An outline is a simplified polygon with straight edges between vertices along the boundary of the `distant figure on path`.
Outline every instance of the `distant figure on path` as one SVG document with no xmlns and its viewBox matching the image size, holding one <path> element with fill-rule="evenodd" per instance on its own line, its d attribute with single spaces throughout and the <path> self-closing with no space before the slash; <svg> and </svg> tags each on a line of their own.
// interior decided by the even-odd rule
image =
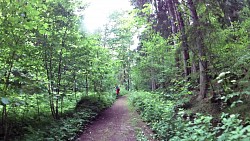
<svg viewBox="0 0 250 141">
<path fill-rule="evenodd" d="M 116 87 L 116 94 L 118 97 L 120 90 L 120 89 L 118 85 L 116 85 L 115 89 Z"/>
</svg>

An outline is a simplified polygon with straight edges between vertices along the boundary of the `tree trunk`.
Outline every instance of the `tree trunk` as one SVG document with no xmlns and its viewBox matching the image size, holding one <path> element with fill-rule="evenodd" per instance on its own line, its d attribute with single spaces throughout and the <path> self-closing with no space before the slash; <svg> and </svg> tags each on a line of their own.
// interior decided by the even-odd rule
<svg viewBox="0 0 250 141">
<path fill-rule="evenodd" d="M 172 0 L 168 0 L 168 1 L 167 5 L 170 16 L 171 25 L 172 31 L 173 34 L 177 33 L 177 28 L 176 23 L 177 19 L 176 21 L 177 18 L 175 13 L 175 9 L 174 4 Z"/>
<path fill-rule="evenodd" d="M 8 122 L 7 117 L 8 119 L 7 114 L 7 106 L 5 105 L 3 105 L 3 115 L 4 121 L 3 119 L 4 129 L 4 141 L 7 141 L 8 139 Z"/>
<path fill-rule="evenodd" d="M 58 78 L 57 83 L 57 93 L 56 98 L 57 96 L 56 101 L 56 110 L 55 108 L 56 111 L 55 116 L 57 120 L 59 117 L 59 99 L 60 93 L 61 79 L 61 72 L 62 60 L 62 56 L 63 52 L 62 54 L 62 49 L 61 47 L 60 53 L 58 67 L 58 76 L 57 80 Z M 64 43 L 62 43 L 63 45 L 61 46 L 64 46 Z"/>
<path fill-rule="evenodd" d="M 151 78 L 151 89 L 152 91 L 156 90 L 156 83 L 154 78 Z"/>
<path fill-rule="evenodd" d="M 197 35 L 196 38 L 195 43 L 196 41 L 196 46 L 198 50 L 199 64 L 200 82 L 200 92 L 197 99 L 200 100 L 206 97 L 207 89 L 208 88 L 207 81 L 207 72 L 206 74 L 207 68 L 207 63 L 205 49 L 206 51 L 204 44 L 202 36 L 202 31 L 200 29 L 200 24 L 199 19 L 197 14 L 196 9 L 192 0 L 187 0 L 188 7 L 189 7 L 193 22 L 193 26 L 195 27 Z"/>
<path fill-rule="evenodd" d="M 207 73 L 206 74 L 207 68 L 207 62 L 205 56 L 206 58 L 206 54 L 203 48 L 202 43 L 198 42 L 202 40 L 203 39 L 198 39 L 197 42 L 198 52 L 199 50 L 198 54 L 199 52 L 199 62 L 200 78 L 200 92 L 198 97 L 198 101 L 199 100 L 207 97 L 206 96 L 208 86 Z"/>
<path fill-rule="evenodd" d="M 86 95 L 88 95 L 88 71 L 85 77 L 86 89 Z"/>
<path fill-rule="evenodd" d="M 50 55 L 46 54 L 48 53 L 45 49 L 44 54 L 44 61 L 47 77 L 48 82 L 49 82 L 47 86 L 47 91 L 49 95 L 49 101 L 51 113 L 52 117 L 55 118 L 54 104 L 53 101 L 53 92 L 52 88 L 53 86 L 52 75 L 53 77 L 52 70 L 52 51 L 50 51 Z M 49 59 L 48 57 L 49 55 Z"/>
<path fill-rule="evenodd" d="M 153 69 L 149 70 L 151 71 L 151 89 L 152 91 L 156 90 L 156 86 L 155 73 Z"/>
<path fill-rule="evenodd" d="M 74 72 L 73 75 L 74 88 L 73 91 L 75 96 L 75 100 L 77 103 L 77 93 L 76 95 L 77 89 L 77 88 L 76 84 L 77 86 L 76 81 L 76 72 Z"/>
<path fill-rule="evenodd" d="M 37 106 L 37 114 L 40 121 L 40 107 L 38 94 L 36 94 L 36 98 L 37 102 L 36 100 L 37 104 L 36 102 Z"/>
<path fill-rule="evenodd" d="M 130 91 L 130 80 L 129 71 L 128 74 L 128 80 L 127 78 L 128 91 Z"/>
<path fill-rule="evenodd" d="M 14 58 L 16 54 L 16 51 L 13 51 L 11 56 L 10 57 L 7 62 L 9 62 L 9 66 L 8 70 L 5 75 L 5 84 L 3 90 L 5 98 L 7 95 L 8 87 L 9 87 L 10 77 L 14 64 Z M 2 121 L 4 133 L 4 141 L 7 141 L 8 139 L 8 133 L 9 135 L 8 130 L 9 127 L 8 120 L 7 106 L 5 103 L 3 106 L 2 119 Z"/>
<path fill-rule="evenodd" d="M 180 56 L 181 52 L 180 48 L 177 48 L 175 54 L 175 62 L 176 64 L 175 65 L 178 70 L 181 68 L 180 65 Z"/>
<path fill-rule="evenodd" d="M 181 39 L 182 45 L 181 43 L 182 51 L 183 67 L 184 72 L 184 76 L 189 80 L 189 76 L 191 73 L 191 66 L 189 61 L 190 59 L 188 46 L 187 41 L 187 37 L 185 31 L 185 26 L 184 21 L 182 17 L 182 15 L 180 11 L 178 11 L 178 7 L 177 7 L 179 3 L 179 1 L 178 0 L 174 0 L 174 5 L 173 5 L 175 10 L 176 16 L 177 14 L 178 28 L 181 34 Z M 170 1 L 172 0 L 168 0 Z"/>
</svg>

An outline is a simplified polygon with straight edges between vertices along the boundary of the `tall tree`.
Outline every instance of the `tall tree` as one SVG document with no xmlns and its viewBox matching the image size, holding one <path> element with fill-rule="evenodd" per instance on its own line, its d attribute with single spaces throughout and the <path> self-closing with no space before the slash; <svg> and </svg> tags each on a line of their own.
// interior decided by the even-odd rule
<svg viewBox="0 0 250 141">
<path fill-rule="evenodd" d="M 199 20 L 198 14 L 197 13 L 196 8 L 193 2 L 193 0 L 187 0 L 187 4 L 188 4 L 191 15 L 191 17 L 193 21 L 193 26 L 196 32 L 195 40 L 196 44 L 196 47 L 198 51 L 199 60 L 199 64 L 200 82 L 200 90 L 199 95 L 197 99 L 199 100 L 205 98 L 207 93 L 208 84 L 207 71 L 208 71 L 207 62 L 206 50 L 203 39 L 202 35 L 203 35 L 202 31 L 201 30 L 201 24 Z"/>
<path fill-rule="evenodd" d="M 191 71 L 190 59 L 189 52 L 187 37 L 185 28 L 185 24 L 184 23 L 182 11 L 179 10 L 181 9 L 177 6 L 181 4 L 177 1 L 179 0 L 168 0 L 169 2 L 169 6 L 173 8 L 169 8 L 171 9 L 169 10 L 173 12 L 170 12 L 173 18 L 177 17 L 178 25 L 178 30 L 180 31 L 181 41 L 183 63 L 184 73 L 185 77 L 188 77 L 190 75 Z"/>
<path fill-rule="evenodd" d="M 111 48 L 115 57 L 114 57 L 117 62 L 117 64 L 119 68 L 116 69 L 120 70 L 117 72 L 118 76 L 117 76 L 121 84 L 125 86 L 127 90 L 130 90 L 130 86 L 131 82 L 130 77 L 130 65 L 131 60 L 130 51 L 130 46 L 132 45 L 132 41 L 134 30 L 135 30 L 132 24 L 133 18 L 132 20 L 130 15 L 126 14 L 126 12 L 127 11 L 117 12 L 111 14 L 109 18 L 110 19 L 109 24 L 108 26 L 107 24 L 103 33 L 103 43 L 107 48 Z"/>
</svg>

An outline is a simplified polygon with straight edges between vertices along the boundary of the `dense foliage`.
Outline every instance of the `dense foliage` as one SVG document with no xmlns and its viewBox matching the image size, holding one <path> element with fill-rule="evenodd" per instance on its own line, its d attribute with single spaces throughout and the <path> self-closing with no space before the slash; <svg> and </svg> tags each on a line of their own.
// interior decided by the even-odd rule
<svg viewBox="0 0 250 141">
<path fill-rule="evenodd" d="M 24 129 L 27 130 L 24 135 L 18 138 L 15 139 L 18 140 L 36 140 L 40 141 L 47 140 L 75 140 L 78 136 L 78 134 L 81 134 L 83 130 L 96 116 L 100 111 L 111 106 L 113 103 L 115 99 L 115 95 L 113 94 L 103 93 L 101 97 L 99 97 L 96 95 L 90 94 L 92 95 L 82 97 L 77 103 L 78 104 L 73 104 L 71 105 L 76 105 L 76 107 L 71 107 L 74 109 L 66 111 L 65 113 L 60 120 L 56 121 L 44 119 L 45 120 L 41 120 L 35 125 L 30 125 Z M 35 116 L 30 114 L 29 116 Z M 40 124 L 43 123 L 42 125 Z"/>
<path fill-rule="evenodd" d="M 21 136 L 31 140 L 73 140 L 76 133 L 93 117 L 102 109 L 111 105 L 114 100 L 114 84 L 122 85 L 123 90 L 154 91 L 154 94 L 147 92 L 137 92 L 132 94 L 130 98 L 132 104 L 141 114 L 144 120 L 148 122 L 159 138 L 165 140 L 238 140 L 249 139 L 249 116 L 250 73 L 249 69 L 250 65 L 250 3 L 246 0 L 228 0 L 208 1 L 188 0 L 184 1 L 174 0 L 130 0 L 135 9 L 131 11 L 117 11 L 110 15 L 108 23 L 104 25 L 102 29 L 93 34 L 88 34 L 83 31 L 81 25 L 84 18 L 80 13 L 88 6 L 80 0 L 15 1 L 2 0 L 0 4 L 0 119 L 0 139 L 7 140 Z M 39 124 L 47 126 L 40 128 Z M 54 129 L 48 132 L 47 128 Z"/>
<path fill-rule="evenodd" d="M 249 107 L 249 77 L 250 73 L 249 68 L 249 23 L 250 13 L 248 1 L 232 0 L 206 1 L 188 0 L 184 1 L 172 0 L 131 0 L 132 4 L 137 8 L 132 12 L 135 16 L 135 23 L 139 27 L 140 33 L 139 37 L 140 43 L 134 53 L 134 60 L 135 64 L 132 68 L 131 72 L 133 85 L 135 90 L 154 91 L 154 94 L 146 92 L 137 92 L 130 95 L 131 103 L 140 112 L 142 117 L 151 127 L 156 133 L 159 139 L 166 140 L 249 140 L 249 110 L 245 107 Z"/>
<path fill-rule="evenodd" d="M 248 89 L 246 79 L 249 79 L 248 64 L 249 60 L 247 57 L 249 53 L 249 8 L 246 1 L 226 1 L 210 2 L 206 1 L 202 2 L 198 1 L 179 2 L 175 0 L 145 1 L 138 0 L 132 2 L 138 8 L 135 12 L 137 25 L 143 29 L 139 37 L 140 43 L 136 51 L 136 66 L 131 70 L 134 77 L 134 85 L 141 88 L 154 90 L 157 88 L 166 88 L 172 84 L 173 76 L 181 81 L 183 78 L 192 84 L 192 88 L 199 94 L 197 99 L 202 99 L 212 96 L 208 93 L 216 93 L 220 96 L 221 92 L 216 91 L 222 88 L 215 78 L 221 73 L 230 71 L 231 75 L 235 75 L 235 78 L 230 78 L 237 81 L 239 85 L 237 90 L 243 90 L 240 88 Z M 235 11 L 233 16 L 231 11 Z M 165 19 L 161 15 L 166 15 Z M 162 30 L 163 26 L 167 29 Z M 197 19 L 192 18 L 196 16 Z M 163 24 L 169 24 L 166 26 Z"/>
<path fill-rule="evenodd" d="M 22 135 L 24 131 L 31 131 L 38 123 L 42 124 L 43 121 L 58 120 L 65 116 L 66 112 L 73 109 L 80 97 L 87 95 L 91 92 L 94 93 L 100 97 L 103 93 L 111 90 L 116 82 L 117 78 L 113 72 L 112 66 L 116 66 L 116 61 L 109 57 L 111 51 L 102 46 L 100 34 L 88 35 L 81 30 L 81 24 L 82 16 L 76 13 L 85 9 L 86 5 L 80 1 L 56 0 L 48 0 L 44 1 L 19 1 L 15 2 L 9 1 L 0 1 L 0 53 L 0 113 L 0 138 L 6 140 L 17 135 Z"/>
<path fill-rule="evenodd" d="M 176 112 L 175 110 L 176 100 L 165 100 L 157 93 L 154 94 L 146 92 L 133 92 L 130 97 L 130 102 L 140 114 L 142 118 L 146 121 L 156 134 L 158 139 L 163 140 L 170 140 L 174 141 L 179 140 L 188 141 L 211 140 L 228 141 L 241 140 L 245 140 L 245 141 L 250 139 L 250 125 L 242 125 L 243 121 L 239 117 L 239 115 L 222 113 L 221 117 L 221 123 L 216 126 L 213 125 L 212 121 L 213 117 L 208 115 L 196 114 L 195 116 L 190 115 L 186 115 L 183 110 Z"/>
</svg>

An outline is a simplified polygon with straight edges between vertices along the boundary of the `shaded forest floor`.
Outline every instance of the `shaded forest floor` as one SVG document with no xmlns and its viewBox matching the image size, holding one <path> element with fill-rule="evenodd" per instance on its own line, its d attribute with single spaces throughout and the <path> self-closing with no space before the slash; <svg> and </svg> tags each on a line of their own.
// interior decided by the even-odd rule
<svg viewBox="0 0 250 141">
<path fill-rule="evenodd" d="M 100 114 L 92 124 L 87 127 L 87 128 L 77 140 L 78 141 L 131 141 L 135 141 L 139 138 L 147 138 L 147 140 L 154 140 L 152 136 L 151 135 L 153 134 L 151 130 L 147 127 L 145 123 L 143 123 L 138 114 L 129 108 L 127 101 L 127 99 L 125 96 L 118 98 L 116 102 L 113 105 L 113 106 L 107 109 L 101 113 Z"/>
<path fill-rule="evenodd" d="M 198 101 L 196 100 L 197 96 L 191 96 L 190 99 L 188 103 L 184 103 L 181 107 L 185 109 L 188 115 L 191 114 L 201 113 L 206 114 L 212 115 L 214 118 L 218 118 L 220 117 L 222 113 L 237 114 L 239 114 L 243 120 L 245 119 L 249 119 L 250 117 L 250 112 L 249 114 L 250 108 L 249 110 L 250 105 L 250 101 L 249 97 L 245 97 L 237 99 L 243 101 L 238 103 L 233 106 L 231 106 L 232 103 L 228 105 L 224 102 L 225 103 L 223 107 L 220 102 L 212 102 L 210 98 L 207 98 L 201 101 Z"/>
</svg>

